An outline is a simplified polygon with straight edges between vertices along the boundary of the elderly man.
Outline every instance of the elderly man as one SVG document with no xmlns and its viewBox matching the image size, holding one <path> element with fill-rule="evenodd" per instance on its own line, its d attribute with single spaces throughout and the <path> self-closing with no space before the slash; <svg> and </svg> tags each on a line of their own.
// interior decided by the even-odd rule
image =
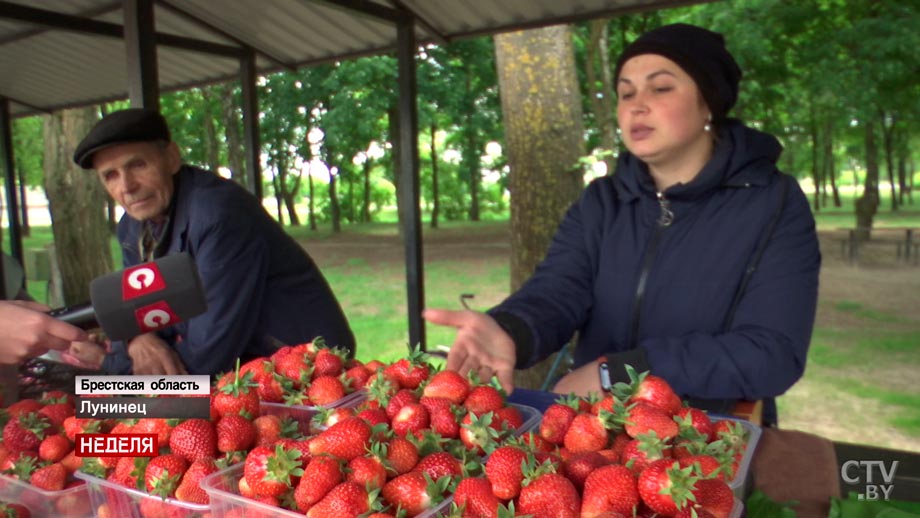
<svg viewBox="0 0 920 518">
<path fill-rule="evenodd" d="M 166 331 L 142 335 L 123 343 L 113 343 L 101 366 L 109 373 L 162 374 L 211 374 L 228 370 L 239 356 L 245 359 L 270 354 L 278 343 L 302 343 L 320 336 L 330 345 L 340 346 L 354 353 L 354 338 L 343 312 L 323 275 L 308 254 L 271 219 L 254 197 L 237 184 L 208 171 L 183 164 L 176 144 L 171 141 L 166 121 L 158 112 L 142 109 L 129 109 L 110 113 L 95 126 L 74 151 L 74 161 L 84 169 L 94 169 L 109 195 L 125 209 L 117 231 L 126 268 L 173 253 L 187 252 L 194 258 L 206 291 L 208 311 Z"/>
</svg>

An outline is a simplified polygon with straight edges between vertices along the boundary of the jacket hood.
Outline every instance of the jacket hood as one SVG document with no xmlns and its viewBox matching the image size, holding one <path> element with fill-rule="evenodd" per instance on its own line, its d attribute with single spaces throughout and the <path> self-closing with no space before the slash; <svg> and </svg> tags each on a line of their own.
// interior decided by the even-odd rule
<svg viewBox="0 0 920 518">
<path fill-rule="evenodd" d="M 776 163 L 782 151 L 782 146 L 774 136 L 746 126 L 736 119 L 728 119 L 719 131 L 719 137 L 711 158 L 697 176 L 687 184 L 677 184 L 665 190 L 669 198 L 695 198 L 719 187 L 727 186 L 764 185 L 770 182 L 773 175 L 777 173 Z M 620 198 L 626 200 L 637 197 L 644 193 L 654 193 L 656 189 L 646 164 L 628 152 L 619 155 L 615 177 L 615 181 Z"/>
</svg>

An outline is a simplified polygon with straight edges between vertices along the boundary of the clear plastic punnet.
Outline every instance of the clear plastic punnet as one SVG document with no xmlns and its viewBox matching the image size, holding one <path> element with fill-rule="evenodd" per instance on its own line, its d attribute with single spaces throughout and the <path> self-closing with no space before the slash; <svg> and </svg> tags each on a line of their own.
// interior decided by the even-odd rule
<svg viewBox="0 0 920 518">
<path fill-rule="evenodd" d="M 104 517 L 131 518 L 145 518 L 153 516 L 164 516 L 184 518 L 211 518 L 211 506 L 207 504 L 195 504 L 172 499 L 165 499 L 80 472 L 76 472 L 75 476 L 85 481 L 93 513 L 89 516 Z"/>
<path fill-rule="evenodd" d="M 86 485 L 81 485 L 57 491 L 46 491 L 14 478 L 0 475 L 0 501 L 24 505 L 30 512 L 32 518 L 92 518 L 94 514 Z"/>
</svg>

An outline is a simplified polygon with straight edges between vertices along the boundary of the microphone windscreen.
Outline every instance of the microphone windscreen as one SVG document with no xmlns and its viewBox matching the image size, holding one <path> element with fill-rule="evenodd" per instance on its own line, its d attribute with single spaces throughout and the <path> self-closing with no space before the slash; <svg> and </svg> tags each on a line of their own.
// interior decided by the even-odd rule
<svg viewBox="0 0 920 518">
<path fill-rule="evenodd" d="M 207 308 L 205 293 L 197 268 L 190 255 L 181 252 L 97 278 L 90 285 L 91 300 L 100 326 L 109 338 L 115 340 L 126 340 L 145 333 L 171 326 L 203 313 Z"/>
</svg>

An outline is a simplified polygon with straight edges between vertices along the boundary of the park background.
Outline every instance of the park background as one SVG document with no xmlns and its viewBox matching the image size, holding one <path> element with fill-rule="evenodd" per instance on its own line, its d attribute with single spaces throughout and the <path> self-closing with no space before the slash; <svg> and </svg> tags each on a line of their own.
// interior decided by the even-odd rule
<svg viewBox="0 0 920 518">
<path fill-rule="evenodd" d="M 916 168 L 920 120 L 918 11 L 913 3 L 753 0 L 720 2 L 532 31 L 533 39 L 474 38 L 421 49 L 418 58 L 421 167 L 426 306 L 460 308 L 459 295 L 472 293 L 471 307 L 486 309 L 506 296 L 516 282 L 512 243 L 520 231 L 512 217 L 510 128 L 501 104 L 520 92 L 504 87 L 496 54 L 566 65 L 552 68 L 579 85 L 577 95 L 558 101 L 580 116 L 563 130 L 576 135 L 578 152 L 556 164 L 530 164 L 545 174 L 577 179 L 575 193 L 593 177 L 605 174 L 618 148 L 609 73 L 619 51 L 640 32 L 664 23 L 683 21 L 722 31 L 746 74 L 735 116 L 778 136 L 786 148 L 779 167 L 799 178 L 817 218 L 823 256 L 818 317 L 805 377 L 779 400 L 782 427 L 809 431 L 836 440 L 920 451 L 920 391 L 916 383 L 920 353 L 920 268 L 898 257 L 894 243 L 879 239 L 881 228 L 920 227 L 920 213 L 912 192 L 920 174 Z M 383 55 L 333 63 L 259 78 L 265 206 L 319 263 L 345 309 L 358 339 L 360 359 L 393 359 L 407 354 L 407 328 L 404 248 L 399 235 L 391 142 L 395 99 L 395 58 Z M 67 225 L 95 225 L 102 229 L 104 267 L 109 271 L 121 265 L 118 248 L 107 232 L 120 213 L 98 188 L 87 188 L 83 200 L 97 219 L 60 217 L 74 197 L 73 173 L 63 166 L 78 135 L 72 128 L 85 128 L 102 113 L 128 105 L 124 102 L 17 119 L 14 125 L 15 166 L 21 189 L 26 249 L 40 249 L 68 234 Z M 238 85 L 228 83 L 164 94 L 160 102 L 185 158 L 244 184 Z M 844 254 L 850 227 L 877 230 L 854 264 Z M 428 326 L 428 347 L 452 342 L 452 331 Z M 45 282 L 33 279 L 28 288 L 35 299 L 49 300 Z M 550 234 L 558 217 L 528 223 Z M 59 260 L 78 262 L 86 256 L 68 249 Z M 50 225 L 49 198 L 58 213 L 54 230 Z M 548 72 L 545 85 L 536 89 L 550 92 L 553 78 Z"/>
</svg>

